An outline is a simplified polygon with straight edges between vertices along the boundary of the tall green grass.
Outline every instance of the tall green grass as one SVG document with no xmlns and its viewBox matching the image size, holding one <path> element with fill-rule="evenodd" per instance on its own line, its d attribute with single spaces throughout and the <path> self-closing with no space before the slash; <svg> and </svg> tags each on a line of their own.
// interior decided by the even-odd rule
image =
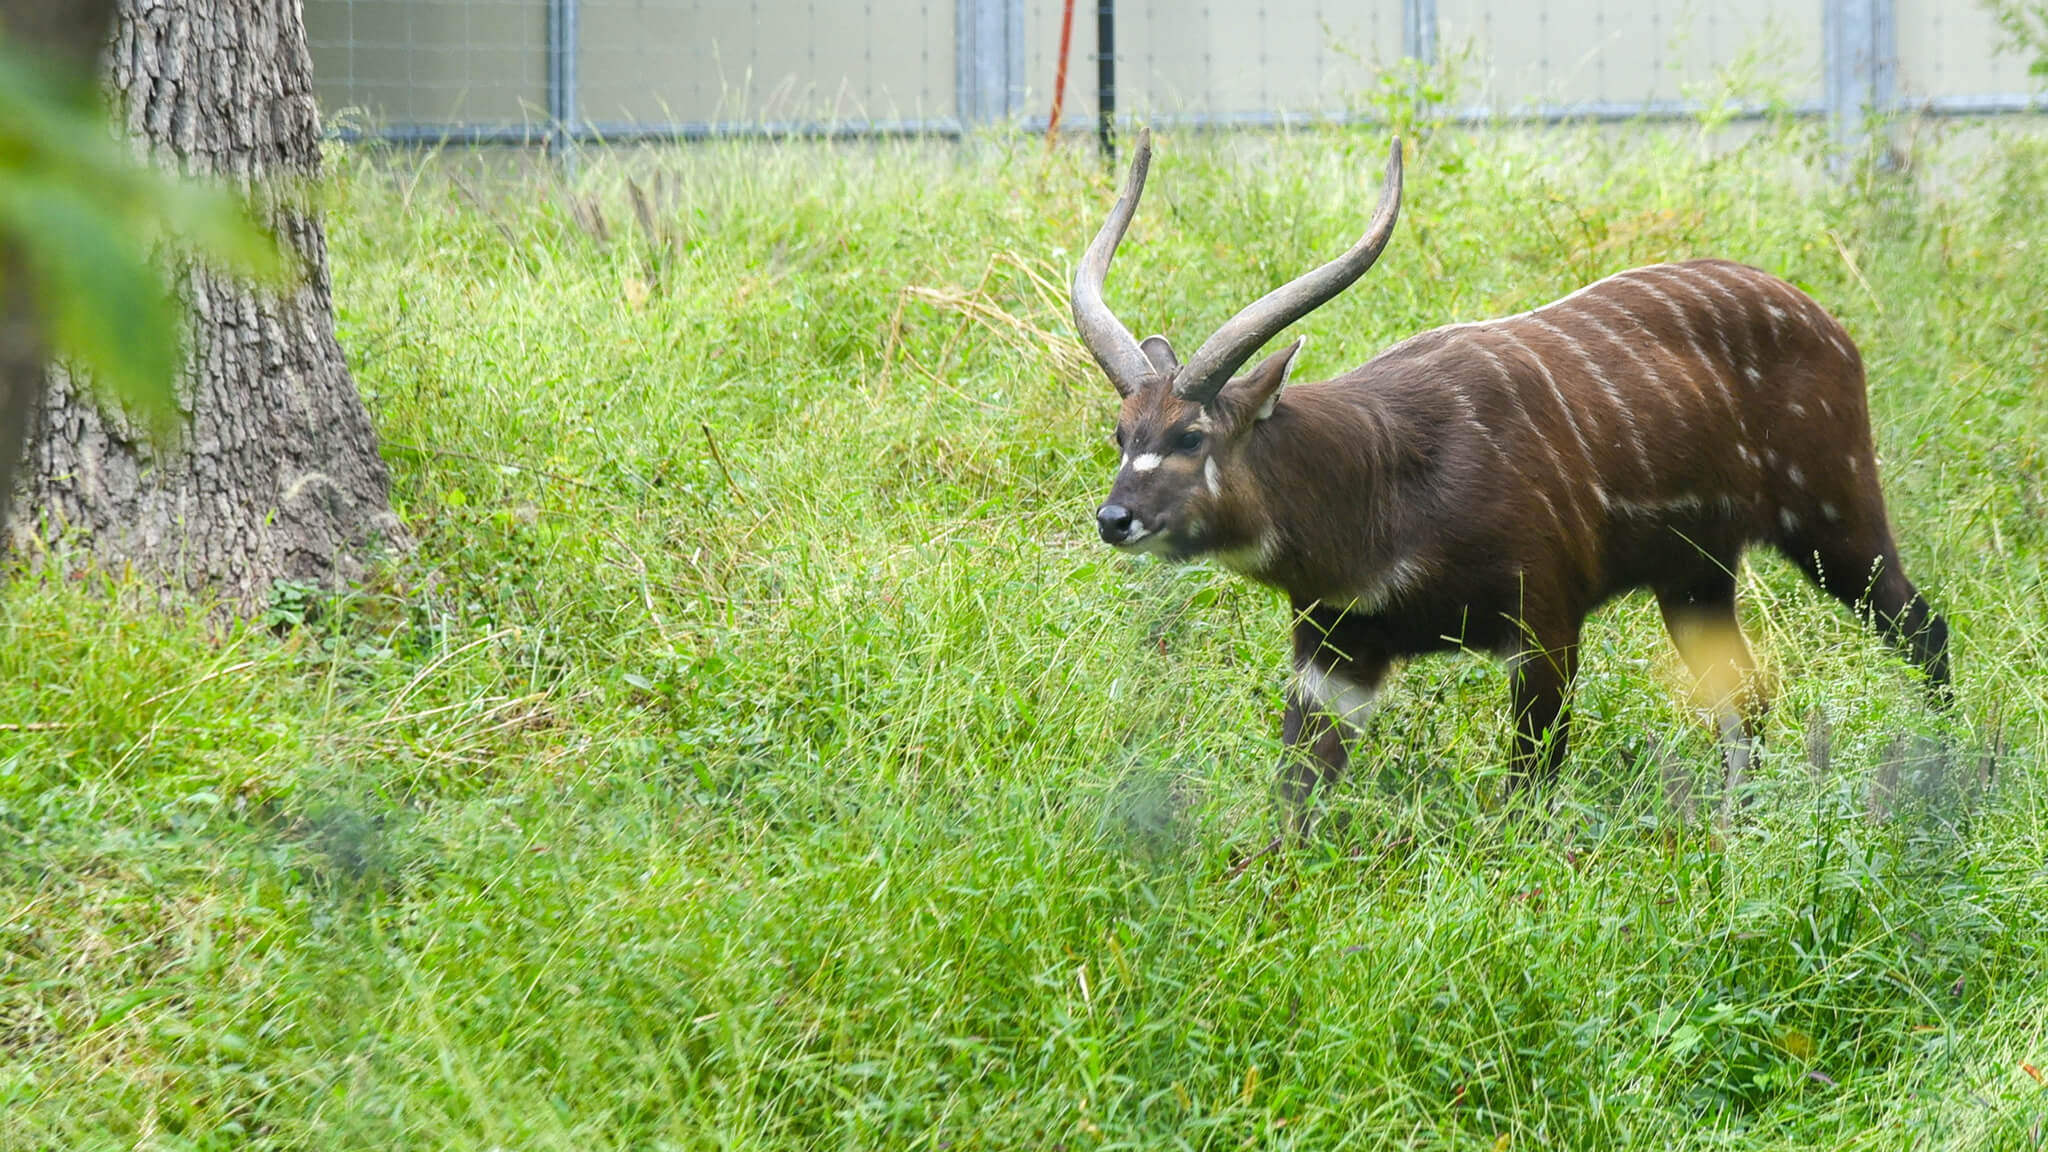
<svg viewBox="0 0 2048 1152">
<path fill-rule="evenodd" d="M 2021 134 L 1924 143 L 1905 172 L 1830 179 L 1806 127 L 1769 124 L 1739 145 L 1708 131 L 1429 132 L 1414 143 L 1400 232 L 1369 278 L 1307 322 L 1306 374 L 1341 371 L 1417 329 L 1531 306 L 1629 264 L 1715 253 L 1786 275 L 1843 317 L 1867 355 L 1885 483 L 1910 571 L 1956 625 L 1957 717 L 1929 716 L 1898 660 L 1781 563 L 1759 558 L 1743 575 L 1744 619 L 1777 691 L 1751 804 L 1718 836 L 1711 738 L 1677 698 L 1673 658 L 1646 600 L 1619 601 L 1590 627 L 1573 756 L 1546 816 L 1517 819 L 1496 804 L 1508 730 L 1501 672 L 1478 658 L 1424 660 L 1402 671 L 1333 799 L 1347 830 L 1264 858 L 1287 612 L 1274 596 L 1210 569 L 1126 562 L 1093 542 L 1090 514 L 1112 471 L 1111 394 L 1072 342 L 1061 287 L 1117 182 L 1087 155 L 1011 145 L 840 147 L 731 145 L 595 158 L 577 182 L 345 152 L 329 218 L 341 329 L 420 549 L 348 598 L 280 587 L 269 618 L 225 637 L 59 562 L 7 588 L 0 630 L 0 1147 L 629 1148 L 2040 1148 L 2048 1091 L 2025 1068 L 2048 1066 L 2048 788 L 2044 788 L 2048 430 L 2048 147 Z M 1377 185 L 1382 133 L 1327 129 L 1280 137 L 1166 135 L 1109 295 L 1135 328 L 1196 340 L 1246 300 L 1355 238 Z"/>
</svg>

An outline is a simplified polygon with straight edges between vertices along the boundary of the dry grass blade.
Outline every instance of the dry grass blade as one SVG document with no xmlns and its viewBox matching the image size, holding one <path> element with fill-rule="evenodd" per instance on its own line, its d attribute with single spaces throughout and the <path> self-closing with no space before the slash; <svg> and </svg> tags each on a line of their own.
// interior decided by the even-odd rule
<svg viewBox="0 0 2048 1152">
<path fill-rule="evenodd" d="M 601 204 L 595 195 L 584 197 L 571 191 L 567 195 L 567 203 L 571 220 L 581 230 L 601 247 L 609 245 L 610 231 Z"/>
<path fill-rule="evenodd" d="M 646 194 L 637 180 L 629 178 L 626 183 L 630 205 L 644 237 L 651 243 L 659 241 L 662 236 L 662 231 L 657 225 L 654 213 Z"/>
<path fill-rule="evenodd" d="M 378 723 L 389 724 L 400 714 L 399 709 L 404 703 L 443 667 L 466 653 L 516 634 L 520 629 L 506 625 L 441 654 L 418 671 L 392 699 Z"/>
<path fill-rule="evenodd" d="M 460 171 L 454 171 L 450 177 L 451 184 L 462 198 L 466 200 L 476 212 L 496 229 L 505 243 L 509 254 L 515 254 L 519 251 L 517 239 L 511 227 L 487 206 L 481 195 L 469 183 Z"/>
<path fill-rule="evenodd" d="M 1015 350 L 1051 358 L 1056 374 L 1064 381 L 1086 380 L 1094 364 L 1077 340 L 1022 317 L 996 300 L 989 287 L 998 269 L 1011 268 L 1022 276 L 1039 308 L 1052 315 L 1064 315 L 1066 295 L 1026 258 L 1006 250 L 989 259 L 973 289 L 911 285 L 900 290 L 886 337 L 878 392 L 884 391 L 901 352 L 905 302 L 914 301 L 960 317 L 963 326 L 949 338 L 941 354 L 941 366 L 949 362 L 962 332 L 973 326 L 981 327 Z M 943 384 L 944 369 L 925 366 L 912 357 L 908 361 L 927 377 Z"/>
</svg>

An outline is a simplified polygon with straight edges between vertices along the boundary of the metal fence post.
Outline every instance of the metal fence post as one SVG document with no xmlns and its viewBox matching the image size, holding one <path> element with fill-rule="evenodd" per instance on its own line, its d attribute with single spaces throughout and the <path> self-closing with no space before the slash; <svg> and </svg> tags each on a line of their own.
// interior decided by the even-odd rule
<svg viewBox="0 0 2048 1152">
<path fill-rule="evenodd" d="M 1435 0 L 1403 0 L 1403 56 L 1417 61 L 1426 66 L 1435 64 L 1437 52 L 1437 16 Z"/>
<path fill-rule="evenodd" d="M 1894 0 L 1822 0 L 1825 60 L 1824 101 L 1839 162 L 1866 154 L 1873 146 L 1872 130 L 1874 122 L 1895 108 L 1897 45 Z"/>
<path fill-rule="evenodd" d="M 1007 120 L 1021 113 L 1024 94 L 1024 0 L 956 0 L 956 75 L 958 116 L 964 128 Z"/>
<path fill-rule="evenodd" d="M 1115 0 L 1099 0 L 1097 11 L 1097 52 L 1098 136 L 1101 153 L 1105 161 L 1113 163 L 1115 159 L 1115 118 L 1116 100 L 1115 77 Z"/>
<path fill-rule="evenodd" d="M 576 21 L 578 0 L 549 0 L 547 50 L 548 150 L 566 176 L 573 177 L 576 167 L 577 74 L 576 67 L 578 43 Z"/>
</svg>

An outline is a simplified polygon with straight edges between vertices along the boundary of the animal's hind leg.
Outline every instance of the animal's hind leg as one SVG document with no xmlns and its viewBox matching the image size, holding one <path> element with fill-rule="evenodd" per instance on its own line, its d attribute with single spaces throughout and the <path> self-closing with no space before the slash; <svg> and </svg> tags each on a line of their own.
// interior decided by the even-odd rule
<svg viewBox="0 0 2048 1152">
<path fill-rule="evenodd" d="M 1948 653 L 1948 625 L 1904 574 L 1895 546 L 1887 531 L 1880 527 L 1827 540 L 1787 542 L 1784 550 L 1815 584 L 1875 626 L 1880 634 L 1909 658 L 1924 672 L 1928 694 L 1937 705 L 1946 706 L 1952 699 Z M 1875 520 L 1882 525 L 1881 504 Z"/>
<path fill-rule="evenodd" d="M 1688 582 L 1657 588 L 1656 594 L 1667 631 L 1694 680 L 1692 699 L 1713 714 L 1726 775 L 1726 796 L 1732 799 L 1747 775 L 1764 703 L 1756 680 L 1754 660 L 1739 627 L 1735 605 L 1736 578 L 1732 568 L 1710 562 Z"/>
</svg>

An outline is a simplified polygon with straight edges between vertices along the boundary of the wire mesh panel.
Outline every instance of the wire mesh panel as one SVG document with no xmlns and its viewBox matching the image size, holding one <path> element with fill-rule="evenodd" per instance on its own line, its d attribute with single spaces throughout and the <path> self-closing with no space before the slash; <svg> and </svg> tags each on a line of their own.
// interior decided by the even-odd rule
<svg viewBox="0 0 2048 1152">
<path fill-rule="evenodd" d="M 2027 107 L 2035 87 L 2022 58 L 1997 53 L 2001 33 L 1979 6 L 1930 0 L 1570 0 L 1532 4 L 1515 0 L 1123 0 L 1115 5 L 1116 112 L 1120 118 L 1254 124 L 1365 114 L 1403 54 L 1428 56 L 1449 66 L 1467 113 L 1558 118 L 1680 114 L 1708 102 L 1775 103 L 1858 121 L 1871 99 L 1953 112 Z M 568 120 L 565 133 L 619 139 L 756 131 L 947 132 L 999 120 L 1042 125 L 1050 107 L 1065 0 L 305 0 L 318 92 L 327 114 L 358 108 L 370 128 L 419 139 L 440 130 L 479 139 L 535 139 L 517 127 Z M 1067 123 L 1078 130 L 1096 121 L 1097 0 L 1076 0 L 1066 96 Z"/>
<path fill-rule="evenodd" d="M 1992 16 L 1981 5 L 1956 3 L 1951 0 L 1896 0 L 1896 19 L 1900 28 L 1898 71 L 1900 95 L 1909 107 L 1930 104 L 1959 111 L 1996 109 L 2013 104 L 2017 96 L 2035 91 L 2037 86 L 2028 72 L 2028 61 L 2018 54 L 1996 51 L 2003 35 Z"/>
<path fill-rule="evenodd" d="M 543 122 L 547 112 L 547 0 L 309 0 L 305 5 L 306 28 L 313 57 L 316 95 L 327 118 L 359 114 L 374 127 L 457 124 L 501 127 Z"/>
<path fill-rule="evenodd" d="M 954 0 L 915 0 L 909 3 L 845 3 L 832 0 L 579 0 L 581 89 L 578 107 L 602 131 L 663 124 L 751 124 L 900 122 L 951 116 L 954 111 Z"/>
<path fill-rule="evenodd" d="M 1360 2 L 1274 0 L 1263 4 L 1190 4 L 1151 0 L 1126 0 L 1116 5 L 1117 109 L 1141 117 L 1226 122 L 1259 122 L 1343 115 L 1358 111 L 1380 72 L 1401 58 L 1403 0 L 1367 0 Z M 1026 0 L 1028 111 L 1034 119 L 1047 114 L 1056 72 L 1062 0 Z M 1094 85 L 1095 2 L 1078 2 L 1070 52 L 1065 121 L 1076 128 L 1094 123 L 1099 106 Z"/>
<path fill-rule="evenodd" d="M 1439 50 L 1449 59 L 1463 62 L 1476 104 L 1491 111 L 1593 112 L 1618 115 L 1723 97 L 1728 92 L 1754 100 L 1783 99 L 1810 106 L 1818 102 L 1821 76 L 1821 4 L 1786 5 L 1768 0 L 1726 0 L 1714 5 L 1593 0 L 1561 5 L 1533 5 L 1502 0 L 1439 0 Z"/>
</svg>

